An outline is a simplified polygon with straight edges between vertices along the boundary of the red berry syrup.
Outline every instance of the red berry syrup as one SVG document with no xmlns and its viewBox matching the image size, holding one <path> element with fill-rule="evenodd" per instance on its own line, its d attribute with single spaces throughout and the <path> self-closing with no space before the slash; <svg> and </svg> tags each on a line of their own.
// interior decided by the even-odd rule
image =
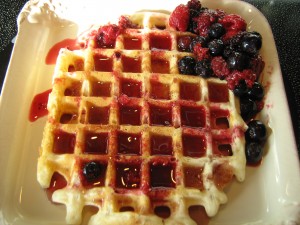
<svg viewBox="0 0 300 225">
<path fill-rule="evenodd" d="M 48 52 L 46 57 L 45 62 L 48 65 L 55 64 L 60 50 L 62 48 L 67 48 L 72 51 L 75 50 L 80 49 L 80 47 L 77 42 L 77 39 L 65 39 L 57 43 L 53 46 L 52 46 Z"/>
<path fill-rule="evenodd" d="M 48 97 L 51 92 L 51 89 L 36 95 L 33 100 L 31 104 L 31 106 L 29 114 L 29 121 L 32 122 L 33 122 L 42 117 L 47 115 L 48 114 L 47 105 L 48 101 Z"/>
</svg>

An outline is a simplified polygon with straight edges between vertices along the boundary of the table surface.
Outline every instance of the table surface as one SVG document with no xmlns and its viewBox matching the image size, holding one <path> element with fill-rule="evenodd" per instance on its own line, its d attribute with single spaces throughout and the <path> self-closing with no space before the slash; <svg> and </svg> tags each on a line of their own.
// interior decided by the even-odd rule
<svg viewBox="0 0 300 225">
<path fill-rule="evenodd" d="M 243 0 L 258 8 L 264 15 L 267 19 L 272 29 L 276 45 L 278 52 L 281 69 L 292 121 L 298 152 L 300 156 L 300 73 L 300 28 L 300 0 Z M 0 89 L 2 89 L 3 82 L 13 46 L 12 39 L 17 35 L 17 28 L 16 19 L 22 7 L 28 1 L 22 0 L 3 1 L 0 6 L 0 70 Z"/>
</svg>

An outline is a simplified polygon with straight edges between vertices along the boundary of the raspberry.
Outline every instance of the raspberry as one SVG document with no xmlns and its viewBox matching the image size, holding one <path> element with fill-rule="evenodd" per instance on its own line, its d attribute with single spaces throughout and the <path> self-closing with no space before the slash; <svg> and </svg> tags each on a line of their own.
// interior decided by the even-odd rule
<svg viewBox="0 0 300 225">
<path fill-rule="evenodd" d="M 118 26 L 114 24 L 111 24 L 107 25 L 100 27 L 96 36 L 95 37 L 98 47 L 107 48 L 113 48 L 115 44 L 116 39 L 120 32 L 120 30 Z"/>
<path fill-rule="evenodd" d="M 228 14 L 230 15 L 225 15 L 221 20 L 220 18 L 219 23 L 222 24 L 226 31 L 227 31 L 225 35 L 224 36 L 224 40 L 227 40 L 232 37 L 239 33 L 241 31 L 245 31 L 247 26 L 246 22 L 241 16 L 234 14 Z"/>
<path fill-rule="evenodd" d="M 193 49 L 193 53 L 194 53 L 197 60 L 201 61 L 205 59 L 209 59 L 210 58 L 209 49 L 210 48 L 206 48 L 202 47 L 202 45 L 198 43 L 194 45 Z"/>
<path fill-rule="evenodd" d="M 200 14 L 198 18 L 195 18 L 195 22 L 197 23 L 197 26 L 194 31 L 200 35 L 201 36 L 205 36 L 205 38 L 208 34 L 209 27 L 216 21 L 216 16 L 210 11 L 206 10 L 201 14 Z"/>
<path fill-rule="evenodd" d="M 240 82 L 241 80 L 245 80 L 246 84 L 247 84 L 248 88 L 251 88 L 255 81 L 256 81 L 257 77 L 256 75 L 253 71 L 249 69 L 246 69 L 242 71 L 235 70 L 226 77 L 227 82 L 229 89 L 233 90 Z"/>
<path fill-rule="evenodd" d="M 214 57 L 211 62 L 211 67 L 214 73 L 217 77 L 222 78 L 227 77 L 230 73 L 230 71 L 225 60 L 220 56 L 216 57 Z"/>
<path fill-rule="evenodd" d="M 177 30 L 182 31 L 186 31 L 188 27 L 189 21 L 189 11 L 188 7 L 182 4 L 181 4 L 179 5 L 178 5 L 172 13 L 171 13 L 169 21 L 170 26 L 176 29 Z"/>
</svg>

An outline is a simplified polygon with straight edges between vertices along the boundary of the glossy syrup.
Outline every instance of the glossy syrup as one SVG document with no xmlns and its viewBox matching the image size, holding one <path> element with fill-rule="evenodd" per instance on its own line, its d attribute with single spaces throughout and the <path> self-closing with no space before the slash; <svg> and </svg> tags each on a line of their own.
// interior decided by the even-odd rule
<svg viewBox="0 0 300 225">
<path fill-rule="evenodd" d="M 122 79 L 121 82 L 121 94 L 124 94 L 128 96 L 129 97 L 135 97 L 140 98 L 141 96 L 141 91 L 142 85 L 140 81 L 138 81 L 131 79 Z"/>
<path fill-rule="evenodd" d="M 54 133 L 54 140 L 53 149 L 53 153 L 58 154 L 65 154 L 70 153 L 68 154 L 74 153 L 76 137 L 75 133 L 68 133 L 62 130 L 56 130 Z"/>
<path fill-rule="evenodd" d="M 141 123 L 141 118 L 140 120 L 141 114 L 141 107 L 139 106 L 124 106 L 120 105 L 119 112 L 119 114 L 120 124 L 125 125 L 140 125 Z"/>
<path fill-rule="evenodd" d="M 180 85 L 180 99 L 186 100 L 199 101 L 201 96 L 200 91 L 200 89 L 199 84 L 188 83 L 186 82 L 181 82 Z"/>
<path fill-rule="evenodd" d="M 52 201 L 52 194 L 57 190 L 62 189 L 67 186 L 67 182 L 63 176 L 57 172 L 54 172 L 51 179 L 49 187 L 46 190 L 47 196 L 50 201 Z"/>
<path fill-rule="evenodd" d="M 150 105 L 150 124 L 153 125 L 167 126 L 171 126 L 172 124 L 172 108 L 170 107 L 162 107 L 154 105 Z"/>
<path fill-rule="evenodd" d="M 140 187 L 141 178 L 140 165 L 138 164 L 131 164 L 127 165 L 127 164 L 118 163 L 116 166 L 116 187 L 119 188 L 131 189 L 135 189 Z"/>
<path fill-rule="evenodd" d="M 151 155 L 172 155 L 173 153 L 172 137 L 166 136 L 156 135 L 152 135 L 151 138 L 151 143 L 150 141 L 151 149 Z"/>
<path fill-rule="evenodd" d="M 171 50 L 171 37 L 168 35 L 161 35 L 151 34 L 150 36 L 150 40 L 149 45 L 150 43 L 150 49 L 153 50 Z"/>
<path fill-rule="evenodd" d="M 206 154 L 207 145 L 205 137 L 203 136 L 189 135 L 183 134 L 182 138 L 183 152 L 184 156 L 192 157 L 196 157 L 197 158 L 205 156 Z"/>
<path fill-rule="evenodd" d="M 108 152 L 108 133 L 102 133 L 86 132 L 85 135 L 85 142 L 83 152 L 86 154 L 107 154 Z"/>
<path fill-rule="evenodd" d="M 166 100 L 170 99 L 170 86 L 167 84 L 166 84 L 153 80 L 150 81 L 151 88 L 150 93 L 150 97 L 154 99 L 166 99 Z"/>
<path fill-rule="evenodd" d="M 137 50 L 142 48 L 142 41 L 140 37 L 124 37 L 123 43 L 124 45 L 124 49 L 131 50 Z"/>
<path fill-rule="evenodd" d="M 195 106 L 181 106 L 181 123 L 183 126 L 194 127 L 205 127 L 206 125 L 206 115 L 205 110 L 203 107 Z"/>
<path fill-rule="evenodd" d="M 78 43 L 77 44 L 77 39 L 65 39 L 61 41 L 52 46 L 48 52 L 46 57 L 45 62 L 48 65 L 55 64 L 60 50 L 62 48 L 67 48 L 70 50 L 75 50 L 80 49 L 80 47 Z"/>
<path fill-rule="evenodd" d="M 121 154 L 137 155 L 141 155 L 141 136 L 140 134 L 136 134 L 124 133 L 120 132 L 118 135 L 118 153 Z"/>
<path fill-rule="evenodd" d="M 47 106 L 49 94 L 50 94 L 52 90 L 51 89 L 36 95 L 32 101 L 29 113 L 29 121 L 32 122 L 33 122 L 42 117 L 47 115 L 48 113 Z"/>
<path fill-rule="evenodd" d="M 176 186 L 175 175 L 175 165 L 174 165 L 170 163 L 166 164 L 162 164 L 154 163 L 150 165 L 150 184 L 152 188 L 173 188 Z"/>
</svg>

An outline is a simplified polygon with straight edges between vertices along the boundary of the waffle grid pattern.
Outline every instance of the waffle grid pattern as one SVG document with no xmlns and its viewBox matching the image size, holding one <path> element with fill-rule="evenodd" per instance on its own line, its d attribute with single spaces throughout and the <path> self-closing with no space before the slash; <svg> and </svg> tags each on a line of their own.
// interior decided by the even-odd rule
<svg viewBox="0 0 300 225">
<path fill-rule="evenodd" d="M 216 215 L 220 204 L 226 203 L 227 198 L 222 189 L 234 176 L 241 182 L 245 177 L 244 136 L 245 125 L 238 113 L 234 96 L 228 89 L 225 82 L 214 78 L 206 79 L 178 74 L 177 63 L 178 59 L 191 53 L 179 52 L 176 48 L 178 35 L 191 35 L 191 34 L 153 28 L 162 26 L 160 18 L 167 18 L 167 14 L 151 13 L 139 13 L 131 18 L 136 22 L 143 24 L 142 29 L 129 29 L 117 38 L 115 49 L 97 49 L 93 41 L 87 49 L 71 51 L 62 48 L 56 65 L 52 92 L 49 97 L 48 108 L 49 114 L 44 133 L 38 164 L 38 180 L 42 187 L 49 188 L 54 172 L 63 176 L 67 183 L 64 188 L 56 190 L 52 196 L 52 200 L 66 205 L 67 211 L 66 221 L 70 224 L 77 224 L 81 222 L 81 212 L 85 206 L 95 206 L 99 210 L 90 219 L 89 224 L 96 224 L 100 221 L 105 224 L 196 224 L 189 214 L 189 206 L 203 206 L 209 216 Z M 83 169 L 88 162 L 98 162 L 101 166 L 101 175 L 91 182 L 84 177 Z M 161 207 L 170 212 L 166 218 L 155 211 Z M 155 26 L 154 21 L 160 21 Z"/>
</svg>

